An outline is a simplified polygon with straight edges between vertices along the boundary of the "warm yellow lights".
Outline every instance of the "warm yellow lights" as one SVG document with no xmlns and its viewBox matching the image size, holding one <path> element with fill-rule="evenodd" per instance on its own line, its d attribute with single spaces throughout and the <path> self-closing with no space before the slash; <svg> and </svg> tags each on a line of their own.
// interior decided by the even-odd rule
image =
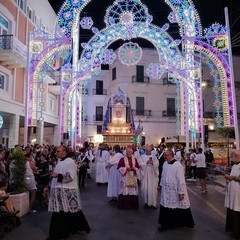
<svg viewBox="0 0 240 240">
<path fill-rule="evenodd" d="M 209 130 L 214 130 L 214 125 L 210 124 L 212 125 L 209 125 Z"/>
</svg>

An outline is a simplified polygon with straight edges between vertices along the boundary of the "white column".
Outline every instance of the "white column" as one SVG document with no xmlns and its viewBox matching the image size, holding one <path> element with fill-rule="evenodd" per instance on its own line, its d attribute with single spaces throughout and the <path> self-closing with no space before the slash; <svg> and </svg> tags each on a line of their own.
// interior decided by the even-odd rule
<svg viewBox="0 0 240 240">
<path fill-rule="evenodd" d="M 9 146 L 7 147 L 12 148 L 14 148 L 15 145 L 19 143 L 19 125 L 20 119 L 19 115 L 14 114 L 16 115 L 11 115 L 9 121 Z"/>
<path fill-rule="evenodd" d="M 60 128 L 57 124 L 57 126 L 54 126 L 54 130 L 53 143 L 52 144 L 56 146 L 59 146 L 61 142 L 61 137 Z"/>
<path fill-rule="evenodd" d="M 39 121 L 39 123 L 36 127 L 36 143 L 41 145 L 43 144 L 44 128 L 44 123 L 43 121 Z"/>
</svg>

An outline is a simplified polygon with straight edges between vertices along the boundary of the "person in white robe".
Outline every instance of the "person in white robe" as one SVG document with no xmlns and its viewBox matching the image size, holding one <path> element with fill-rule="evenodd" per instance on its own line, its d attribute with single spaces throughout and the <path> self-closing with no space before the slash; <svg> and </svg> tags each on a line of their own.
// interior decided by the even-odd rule
<svg viewBox="0 0 240 240">
<path fill-rule="evenodd" d="M 146 154 L 142 155 L 141 158 L 140 164 L 141 180 L 141 188 L 144 201 L 144 208 L 146 208 L 150 207 L 156 209 L 157 207 L 158 184 L 159 178 L 158 179 L 159 170 L 159 162 L 157 158 L 155 153 L 152 150 L 152 146 L 147 144 L 146 149 Z"/>
<path fill-rule="evenodd" d="M 236 149 L 233 153 L 233 157 L 232 159 L 234 164 L 233 164 L 230 175 L 228 174 L 225 175 L 225 179 L 227 180 L 227 188 L 225 198 L 225 207 L 227 208 L 226 223 L 226 231 L 228 232 L 232 232 L 232 237 L 239 239 L 240 237 L 240 151 Z"/>
<path fill-rule="evenodd" d="M 79 231 L 84 231 L 89 234 L 90 228 L 86 219 L 82 211 L 80 199 L 80 195 L 78 187 L 77 166 L 74 160 L 67 155 L 67 148 L 64 146 L 58 146 L 57 149 L 56 155 L 59 161 L 51 174 L 52 179 L 48 211 L 52 212 L 52 214 L 49 231 L 49 239 L 58 239 L 67 238 L 71 233 L 75 233 Z"/>
<path fill-rule="evenodd" d="M 108 183 L 108 171 L 107 166 L 109 161 L 110 155 L 109 151 L 106 150 L 106 146 L 105 144 L 101 144 L 96 156 L 95 155 L 96 169 L 96 178 L 95 180 L 98 186 L 102 185 L 100 184 Z"/>
<path fill-rule="evenodd" d="M 119 190 L 119 186 L 120 178 L 119 173 L 117 169 L 118 164 L 120 159 L 123 158 L 123 154 L 121 152 L 120 146 L 115 144 L 114 149 L 115 154 L 112 156 L 110 156 L 108 164 L 109 170 L 109 175 L 107 193 L 107 197 L 111 198 L 112 199 L 108 202 L 116 202 L 117 200 Z"/>
<path fill-rule="evenodd" d="M 194 228 L 194 223 L 191 212 L 190 207 L 190 203 L 189 199 L 185 180 L 184 171 L 182 164 L 174 158 L 174 154 L 172 150 L 167 150 L 164 154 L 166 160 L 163 165 L 163 170 L 160 185 L 160 210 L 159 219 L 158 223 L 162 226 L 158 229 L 161 231 L 168 229 L 173 229 L 179 227 L 187 227 Z"/>
</svg>

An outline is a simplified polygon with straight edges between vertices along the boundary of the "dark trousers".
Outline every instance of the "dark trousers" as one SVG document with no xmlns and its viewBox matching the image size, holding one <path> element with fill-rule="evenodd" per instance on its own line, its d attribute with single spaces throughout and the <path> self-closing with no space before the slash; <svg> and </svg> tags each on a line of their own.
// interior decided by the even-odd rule
<svg viewBox="0 0 240 240">
<path fill-rule="evenodd" d="M 188 171 L 189 178 L 192 178 L 192 176 L 195 180 L 196 178 L 196 166 L 189 166 L 189 173 Z"/>
<path fill-rule="evenodd" d="M 87 169 L 86 171 L 81 171 L 80 169 L 78 177 L 79 184 L 79 188 L 80 187 L 84 188 L 85 186 L 85 181 L 87 173 Z"/>
</svg>

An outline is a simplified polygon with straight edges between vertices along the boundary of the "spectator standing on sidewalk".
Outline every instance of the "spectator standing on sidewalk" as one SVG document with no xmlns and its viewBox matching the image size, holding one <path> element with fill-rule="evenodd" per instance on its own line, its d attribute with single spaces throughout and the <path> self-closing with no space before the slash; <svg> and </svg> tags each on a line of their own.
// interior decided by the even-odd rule
<svg viewBox="0 0 240 240">
<path fill-rule="evenodd" d="M 206 158 L 204 154 L 203 155 L 203 151 L 202 148 L 198 148 L 198 152 L 196 158 L 197 177 L 198 179 L 199 177 L 201 187 L 202 189 L 202 193 L 207 193 L 206 176 Z"/>
<path fill-rule="evenodd" d="M 214 156 L 210 148 L 208 149 L 207 149 L 205 153 L 206 159 L 206 163 L 212 164 L 214 159 Z"/>
<path fill-rule="evenodd" d="M 227 232 L 231 232 L 233 233 L 233 237 L 239 239 L 240 237 L 240 151 L 236 149 L 233 153 L 233 164 L 230 175 L 229 174 L 225 175 L 225 179 L 227 180 L 227 188 L 225 200 L 225 207 L 227 207 L 226 224 L 226 230 Z"/>
<path fill-rule="evenodd" d="M 189 162 L 189 173 L 188 171 L 189 179 L 188 177 L 187 181 L 194 181 L 195 183 L 196 179 L 196 158 L 197 154 L 196 156 L 196 151 L 195 149 L 191 149 L 190 151 Z"/>
</svg>

